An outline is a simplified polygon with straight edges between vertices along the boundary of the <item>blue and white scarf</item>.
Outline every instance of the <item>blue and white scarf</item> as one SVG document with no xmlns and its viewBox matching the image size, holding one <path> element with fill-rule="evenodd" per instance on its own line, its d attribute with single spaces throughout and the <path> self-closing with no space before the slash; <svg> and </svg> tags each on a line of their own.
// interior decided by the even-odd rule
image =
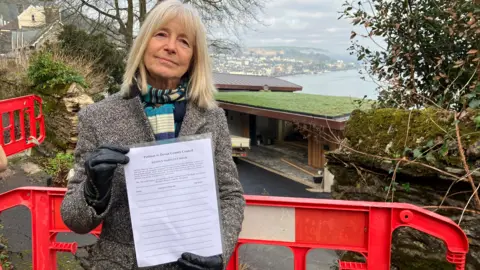
<svg viewBox="0 0 480 270">
<path fill-rule="evenodd" d="M 182 105 L 183 110 L 185 107 L 185 102 L 187 98 L 187 94 L 188 80 L 184 78 L 176 89 L 157 89 L 148 84 L 148 89 L 146 94 L 142 96 L 145 112 L 155 135 L 155 140 L 160 140 L 174 138 L 178 135 L 178 132 L 181 125 L 181 120 L 183 120 L 183 115 L 180 117 L 176 117 L 175 107 L 178 104 Z"/>
</svg>

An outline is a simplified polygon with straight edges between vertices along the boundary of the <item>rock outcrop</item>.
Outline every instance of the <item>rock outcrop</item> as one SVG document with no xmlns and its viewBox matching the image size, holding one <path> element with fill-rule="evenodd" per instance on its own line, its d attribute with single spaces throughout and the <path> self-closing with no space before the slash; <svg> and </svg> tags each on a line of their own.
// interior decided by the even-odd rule
<svg viewBox="0 0 480 270">
<path fill-rule="evenodd" d="M 53 143 L 58 147 L 65 151 L 70 152 L 74 149 L 77 141 L 77 132 L 78 118 L 77 114 L 80 109 L 94 102 L 91 96 L 81 87 L 76 84 L 71 84 L 64 93 L 55 94 L 55 95 L 43 96 L 45 103 L 44 109 L 45 115 L 45 122 L 48 140 Z"/>
<path fill-rule="evenodd" d="M 367 112 L 355 112 L 347 124 L 345 144 L 337 150 L 327 154 L 327 168 L 334 176 L 334 183 L 332 187 L 332 195 L 334 199 L 410 203 L 430 210 L 447 217 L 458 223 L 464 207 L 472 194 L 472 187 L 466 180 L 458 181 L 457 177 L 465 176 L 463 164 L 456 144 L 455 123 L 452 114 L 431 109 L 420 111 L 406 111 L 389 109 Z M 455 269 L 446 260 L 445 246 L 440 240 L 410 228 L 403 228 L 395 231 L 392 241 L 392 269 Z M 478 115 L 479 111 L 472 111 L 463 115 L 459 123 L 462 136 L 463 147 L 476 185 L 480 182 L 480 171 L 474 171 L 479 167 L 478 150 L 480 143 L 480 135 L 477 131 L 472 116 Z M 480 269 L 480 215 L 472 200 L 460 224 L 470 241 L 470 249 L 467 260 L 467 270 Z M 361 257 L 348 252 L 344 260 L 361 260 Z M 397 163 L 402 157 L 404 161 Z M 395 181 L 391 180 L 395 173 Z"/>
</svg>

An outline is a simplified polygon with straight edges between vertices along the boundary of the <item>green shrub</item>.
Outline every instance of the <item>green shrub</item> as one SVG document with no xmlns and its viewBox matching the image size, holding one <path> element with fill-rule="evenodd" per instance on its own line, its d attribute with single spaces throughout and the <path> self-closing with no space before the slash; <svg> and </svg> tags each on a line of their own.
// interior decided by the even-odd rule
<svg viewBox="0 0 480 270">
<path fill-rule="evenodd" d="M 99 72 L 105 72 L 108 76 L 107 89 L 110 94 L 119 91 L 119 86 L 122 82 L 125 64 L 123 63 L 126 56 L 125 50 L 121 49 L 115 44 L 108 40 L 107 36 L 102 33 L 97 33 L 91 34 L 72 25 L 65 25 L 62 32 L 58 36 L 60 46 L 63 52 L 73 57 L 82 57 L 94 62 L 94 69 Z"/>
<path fill-rule="evenodd" d="M 85 78 L 80 75 L 80 73 L 64 63 L 60 61 L 55 60 L 53 56 L 50 52 L 41 52 L 33 56 L 31 63 L 28 69 L 28 77 L 36 90 L 41 91 L 39 92 L 46 91 L 48 92 L 73 83 L 76 83 L 86 88 L 89 86 L 85 83 Z"/>
<path fill-rule="evenodd" d="M 66 178 L 69 172 L 73 167 L 74 163 L 74 156 L 71 154 L 61 152 L 57 153 L 56 157 L 46 160 L 48 161 L 44 164 L 45 170 L 53 179 L 53 185 L 57 187 L 65 187 L 67 183 Z"/>
</svg>

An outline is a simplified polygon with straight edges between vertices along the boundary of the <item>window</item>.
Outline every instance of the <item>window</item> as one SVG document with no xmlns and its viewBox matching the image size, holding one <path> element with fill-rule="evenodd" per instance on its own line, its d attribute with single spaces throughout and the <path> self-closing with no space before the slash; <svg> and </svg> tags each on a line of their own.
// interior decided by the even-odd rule
<svg viewBox="0 0 480 270">
<path fill-rule="evenodd" d="M 35 22 L 35 15 L 32 15 L 32 21 Z"/>
</svg>

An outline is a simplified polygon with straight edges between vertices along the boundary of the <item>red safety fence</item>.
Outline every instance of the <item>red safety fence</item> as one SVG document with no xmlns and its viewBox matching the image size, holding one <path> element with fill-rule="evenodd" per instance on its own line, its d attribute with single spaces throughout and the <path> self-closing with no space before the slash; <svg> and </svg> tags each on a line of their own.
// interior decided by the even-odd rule
<svg viewBox="0 0 480 270">
<path fill-rule="evenodd" d="M 42 107 L 42 99 L 36 95 L 29 95 L 20 97 L 3 100 L 0 100 L 0 144 L 4 149 L 7 157 L 31 148 L 43 142 L 45 138 L 45 134 L 44 117 Z M 9 136 L 5 138 L 5 137 L 8 132 Z"/>
<path fill-rule="evenodd" d="M 443 240 L 447 249 L 446 260 L 455 265 L 457 270 L 465 269 L 466 255 L 468 251 L 468 242 L 465 233 L 450 219 L 409 204 L 362 202 L 258 196 L 245 196 L 247 203 L 242 231 L 238 244 L 227 268 L 229 270 L 239 270 L 238 247 L 245 244 L 263 244 L 289 247 L 294 253 L 294 270 L 306 270 L 306 255 L 310 250 L 318 248 L 359 252 L 366 258 L 366 263 L 339 262 L 340 269 L 347 270 L 363 269 L 374 270 L 389 270 L 392 232 L 399 227 L 405 226 L 413 228 Z M 31 211 L 32 221 L 32 253 L 34 270 L 56 270 L 56 252 L 77 252 L 77 243 L 61 243 L 56 241 L 56 234 L 70 231 L 61 220 L 60 207 L 66 189 L 60 188 L 22 187 L 0 195 L 0 212 L 19 205 L 25 206 Z M 274 217 L 276 212 L 281 214 L 281 219 L 275 219 L 279 225 L 266 228 L 270 234 L 262 233 L 262 222 Z M 101 225 L 91 233 L 99 236 Z M 264 219 L 255 219 L 256 215 L 264 217 Z M 282 221 L 289 226 L 279 226 Z"/>
</svg>

